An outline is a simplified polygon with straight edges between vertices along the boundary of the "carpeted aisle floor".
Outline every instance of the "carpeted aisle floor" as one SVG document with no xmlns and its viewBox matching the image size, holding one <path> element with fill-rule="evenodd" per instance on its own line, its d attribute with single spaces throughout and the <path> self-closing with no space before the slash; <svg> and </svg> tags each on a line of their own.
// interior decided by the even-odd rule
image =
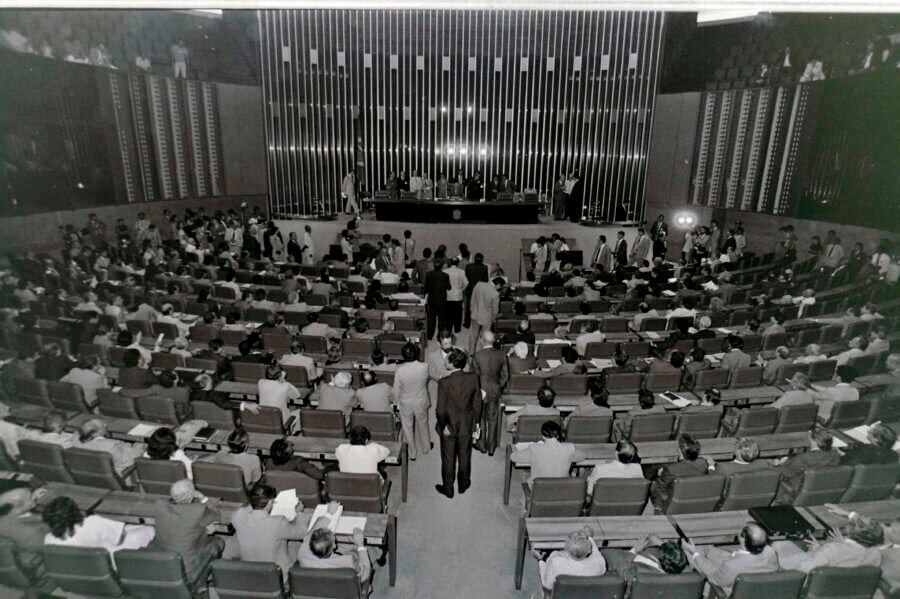
<svg viewBox="0 0 900 599">
<path fill-rule="evenodd" d="M 440 482 L 440 455 L 433 420 L 437 386 L 432 385 L 431 435 L 436 444 L 434 450 L 410 463 L 408 502 L 400 502 L 399 469 L 389 468 L 389 476 L 397 480 L 391 490 L 390 511 L 398 516 L 398 569 L 396 587 L 389 587 L 386 567 L 376 571 L 373 597 L 442 599 L 447 598 L 495 599 L 541 597 L 536 561 L 529 553 L 526 558 L 522 591 L 514 589 L 514 565 L 518 520 L 521 513 L 523 470 L 514 473 L 509 507 L 501 504 L 505 453 L 502 449 L 510 438 L 504 432 L 501 445 L 492 457 L 473 451 L 471 488 L 463 495 L 456 494 L 452 500 L 437 493 L 433 486 Z M 457 346 L 467 347 L 466 329 L 457 338 Z"/>
</svg>

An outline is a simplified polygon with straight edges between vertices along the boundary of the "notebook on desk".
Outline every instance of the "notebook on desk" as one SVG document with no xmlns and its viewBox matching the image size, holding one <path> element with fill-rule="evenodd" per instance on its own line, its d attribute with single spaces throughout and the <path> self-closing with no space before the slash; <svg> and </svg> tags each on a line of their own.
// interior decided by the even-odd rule
<svg viewBox="0 0 900 599">
<path fill-rule="evenodd" d="M 799 539 L 808 537 L 815 531 L 814 527 L 792 506 L 771 506 L 769 507 L 749 508 L 749 515 L 761 526 L 766 530 L 770 537 L 776 536 Z"/>
</svg>

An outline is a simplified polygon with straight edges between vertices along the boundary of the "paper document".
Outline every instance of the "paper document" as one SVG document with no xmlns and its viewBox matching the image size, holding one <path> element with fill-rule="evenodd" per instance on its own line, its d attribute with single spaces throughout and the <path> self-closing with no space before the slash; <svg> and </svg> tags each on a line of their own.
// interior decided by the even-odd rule
<svg viewBox="0 0 900 599">
<path fill-rule="evenodd" d="M 873 426 L 881 422 L 876 422 L 869 425 L 861 425 L 848 430 L 844 431 L 846 435 L 860 442 L 869 444 L 868 433 Z M 893 445 L 894 452 L 900 450 L 900 440 Z"/>
<path fill-rule="evenodd" d="M 290 521 L 294 521 L 296 517 L 297 495 L 295 489 L 287 489 L 278 493 L 274 500 L 272 509 L 270 513 L 274 516 L 283 516 Z"/>
<path fill-rule="evenodd" d="M 514 445 L 516 451 L 521 451 L 528 448 L 532 443 L 533 442 L 519 442 Z"/>
<path fill-rule="evenodd" d="M 848 444 L 837 437 L 833 437 L 832 443 L 832 447 L 836 449 L 840 449 L 848 447 Z"/>
<path fill-rule="evenodd" d="M 561 360 L 549 359 L 548 358 L 547 363 L 550 368 L 555 368 L 561 365 Z"/>
<path fill-rule="evenodd" d="M 613 361 L 609 359 L 594 358 L 590 361 L 595 367 L 601 370 L 605 368 L 613 366 Z"/>
<path fill-rule="evenodd" d="M 153 425 L 141 423 L 132 428 L 128 433 L 129 436 L 140 437 L 148 437 L 160 427 L 160 425 Z"/>
<path fill-rule="evenodd" d="M 733 331 L 730 329 L 722 327 L 715 329 L 719 332 L 727 335 L 732 334 Z"/>
<path fill-rule="evenodd" d="M 333 515 L 328 513 L 328 504 L 323 503 L 318 505 L 317 505 L 310 520 L 309 529 L 311 531 L 313 526 L 320 518 L 324 517 L 331 520 L 330 521 L 327 528 L 333 532 L 336 532 L 343 510 L 343 506 L 338 506 L 337 512 Z"/>
<path fill-rule="evenodd" d="M 358 528 L 363 531 L 365 531 L 366 521 L 367 521 L 366 517 L 352 516 L 341 516 L 336 527 L 335 534 L 342 535 L 352 535 L 355 528 Z"/>
<path fill-rule="evenodd" d="M 676 293 L 670 290 L 664 290 L 663 289 L 662 294 L 668 297 L 672 297 L 676 296 Z"/>
<path fill-rule="evenodd" d="M 669 392 L 659 394 L 659 396 L 665 399 L 675 406 L 682 408 L 692 405 L 693 403 L 692 401 L 674 393 Z"/>
<path fill-rule="evenodd" d="M 646 331 L 645 334 L 648 338 L 655 340 L 659 340 L 661 338 L 659 334 L 657 332 L 651 331 Z"/>
</svg>

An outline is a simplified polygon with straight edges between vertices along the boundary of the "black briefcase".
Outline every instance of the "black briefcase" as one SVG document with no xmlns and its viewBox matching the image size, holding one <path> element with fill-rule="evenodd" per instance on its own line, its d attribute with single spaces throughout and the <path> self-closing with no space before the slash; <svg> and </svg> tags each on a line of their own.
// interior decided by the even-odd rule
<svg viewBox="0 0 900 599">
<path fill-rule="evenodd" d="M 750 515 L 758 524 L 764 528 L 770 537 L 784 537 L 796 539 L 806 538 L 814 532 L 815 528 L 792 506 L 751 507 L 748 511 Z"/>
</svg>

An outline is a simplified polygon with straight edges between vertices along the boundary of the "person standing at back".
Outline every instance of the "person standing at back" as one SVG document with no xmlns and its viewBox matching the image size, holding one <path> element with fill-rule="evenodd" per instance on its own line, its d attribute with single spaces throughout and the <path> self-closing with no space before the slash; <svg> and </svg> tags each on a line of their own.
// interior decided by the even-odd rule
<svg viewBox="0 0 900 599">
<path fill-rule="evenodd" d="M 441 440 L 442 484 L 436 485 L 436 490 L 450 499 L 454 496 L 453 483 L 457 480 L 459 494 L 464 494 L 471 484 L 471 454 L 473 435 L 477 437 L 480 432 L 480 420 L 482 412 L 482 399 L 477 374 L 462 371 L 467 362 L 466 352 L 456 348 L 450 350 L 448 358 L 450 373 L 438 382 L 438 398 L 436 410 L 437 430 Z"/>
<path fill-rule="evenodd" d="M 399 366 L 395 374 L 392 393 L 397 406 L 405 441 L 408 443 L 409 459 L 415 460 L 418 453 L 427 454 L 432 446 L 428 422 L 428 414 L 430 403 L 427 387 L 428 379 L 428 364 L 419 360 L 419 347 L 410 342 L 404 345 L 401 351 L 404 363 Z"/>
<path fill-rule="evenodd" d="M 447 296 L 451 286 L 450 278 L 443 270 L 444 258 L 436 257 L 433 262 L 434 270 L 430 271 L 425 275 L 424 288 L 427 318 L 426 337 L 429 341 L 433 337 L 437 325 L 437 330 L 444 330 L 446 326 Z"/>
<path fill-rule="evenodd" d="M 492 456 L 499 442 L 497 435 L 497 428 L 499 421 L 499 405 L 501 392 L 509 378 L 509 371 L 506 354 L 500 348 L 499 340 L 493 333 L 487 330 L 482 333 L 483 348 L 473 355 L 474 371 L 479 377 L 481 388 L 485 391 L 483 413 L 481 423 L 482 434 L 477 443 L 478 450 Z"/>
<path fill-rule="evenodd" d="M 487 279 L 479 281 L 473 286 L 469 303 L 469 308 L 471 319 L 469 323 L 469 353 L 474 353 L 477 341 L 482 331 L 489 331 L 498 315 L 500 306 L 500 290 L 503 285 L 502 279 L 496 278 L 491 283 Z"/>
</svg>

